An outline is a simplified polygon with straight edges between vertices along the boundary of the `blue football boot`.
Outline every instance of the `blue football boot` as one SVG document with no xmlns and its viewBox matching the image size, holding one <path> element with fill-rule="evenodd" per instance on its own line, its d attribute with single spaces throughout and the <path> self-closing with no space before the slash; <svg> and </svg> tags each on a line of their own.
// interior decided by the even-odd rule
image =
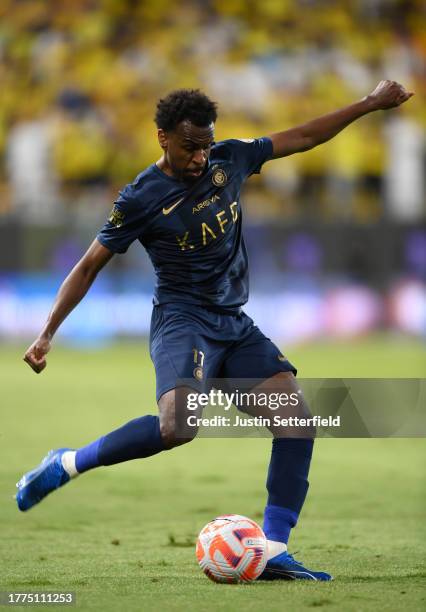
<svg viewBox="0 0 426 612">
<path fill-rule="evenodd" d="M 67 483 L 70 479 L 69 475 L 62 466 L 61 458 L 65 451 L 74 450 L 66 448 L 51 450 L 38 466 L 33 470 L 26 473 L 17 484 L 18 491 L 15 497 L 20 511 L 26 511 L 41 501 L 47 495 L 52 491 Z"/>
<path fill-rule="evenodd" d="M 293 556 L 287 552 L 283 552 L 269 560 L 266 565 L 265 569 L 258 579 L 261 580 L 294 580 L 298 579 L 320 581 L 328 581 L 333 580 L 332 576 L 324 572 L 318 572 L 310 570 L 303 566 L 299 561 L 295 560 Z"/>
</svg>

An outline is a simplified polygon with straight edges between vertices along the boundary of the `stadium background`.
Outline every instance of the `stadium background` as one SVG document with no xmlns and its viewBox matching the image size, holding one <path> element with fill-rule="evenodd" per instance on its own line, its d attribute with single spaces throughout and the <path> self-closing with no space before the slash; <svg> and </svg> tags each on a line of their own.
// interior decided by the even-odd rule
<svg viewBox="0 0 426 612">
<path fill-rule="evenodd" d="M 266 164 L 261 176 L 250 179 L 244 195 L 245 230 L 251 261 L 251 299 L 247 310 L 265 331 L 284 344 L 327 337 L 351 337 L 381 328 L 421 336 L 426 333 L 425 286 L 426 259 L 425 210 L 424 65 L 426 42 L 421 2 L 210 1 L 206 2 L 60 1 L 53 3 L 34 0 L 1 3 L 0 66 L 3 87 L 0 102 L 0 246 L 0 338 L 29 338 L 38 332 L 60 281 L 80 256 L 106 218 L 120 187 L 160 156 L 153 119 L 156 100 L 170 90 L 179 87 L 202 87 L 220 104 L 217 138 L 259 136 L 295 125 L 366 95 L 382 77 L 398 80 L 417 95 L 398 111 L 372 114 L 355 123 L 334 140 L 310 152 Z M 126 257 L 116 257 L 60 332 L 63 340 L 93 342 L 120 336 L 146 335 L 149 324 L 153 278 L 147 255 L 135 243 Z"/>
<path fill-rule="evenodd" d="M 0 484 L 2 590 L 74 589 L 84 609 L 142 609 L 255 610 L 310 609 L 317 606 L 346 610 L 424 609 L 424 554 L 425 452 L 423 440 L 319 440 L 312 472 L 310 494 L 292 544 L 314 568 L 330 570 L 338 579 L 330 586 L 311 589 L 306 585 L 260 585 L 218 591 L 198 571 L 192 549 L 197 531 L 216 514 L 239 511 L 261 521 L 269 440 L 199 440 L 173 453 L 97 471 L 81 479 L 27 515 L 19 515 L 10 495 L 17 478 L 56 443 L 81 445 L 155 406 L 154 374 L 146 344 L 154 279 L 144 249 L 133 244 L 126 256 L 115 256 L 58 334 L 46 371 L 38 378 L 21 362 L 24 349 L 40 330 L 58 286 L 104 222 L 120 187 L 159 156 L 153 119 L 156 99 L 175 87 L 200 87 L 220 103 L 217 138 L 250 137 L 285 129 L 363 97 L 383 78 L 395 78 L 417 94 L 401 109 L 365 116 L 332 141 L 310 152 L 266 164 L 260 177 L 251 177 L 244 194 L 245 230 L 251 262 L 251 297 L 247 310 L 298 366 L 301 376 L 425 377 L 425 250 L 425 90 L 426 20 L 422 1 L 374 0 L 341 1 L 287 0 L 132 1 L 128 0 L 3 0 L 0 7 L 0 360 L 1 447 Z"/>
</svg>

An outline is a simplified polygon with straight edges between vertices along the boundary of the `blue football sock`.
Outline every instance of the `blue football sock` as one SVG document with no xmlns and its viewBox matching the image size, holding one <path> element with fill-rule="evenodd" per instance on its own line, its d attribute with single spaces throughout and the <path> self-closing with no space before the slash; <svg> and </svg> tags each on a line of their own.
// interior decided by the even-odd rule
<svg viewBox="0 0 426 612">
<path fill-rule="evenodd" d="M 102 465 L 110 465 L 138 458 L 144 458 L 158 453 L 165 449 L 160 431 L 159 419 L 157 416 L 147 415 L 133 420 L 116 430 L 77 450 L 75 460 L 76 469 L 80 473 Z"/>
<path fill-rule="evenodd" d="M 298 518 L 298 514 L 290 509 L 278 506 L 268 504 L 265 509 L 264 514 L 264 525 L 263 529 L 267 539 L 277 542 L 282 542 L 287 544 L 291 529 L 296 525 Z"/>
<path fill-rule="evenodd" d="M 272 451 L 267 480 L 268 499 L 264 519 L 264 532 L 268 539 L 288 543 L 290 531 L 296 524 L 308 490 L 308 476 L 313 447 L 313 439 L 281 438 L 273 440 Z"/>
</svg>

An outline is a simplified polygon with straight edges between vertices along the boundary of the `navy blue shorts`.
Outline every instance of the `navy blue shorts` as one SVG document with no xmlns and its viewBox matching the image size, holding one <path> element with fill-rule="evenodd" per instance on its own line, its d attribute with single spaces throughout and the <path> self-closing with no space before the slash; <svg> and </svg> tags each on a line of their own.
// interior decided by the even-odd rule
<svg viewBox="0 0 426 612">
<path fill-rule="evenodd" d="M 250 317 L 242 311 L 238 314 L 225 314 L 208 310 L 201 306 L 181 303 L 173 304 L 154 305 L 151 322 L 150 341 L 150 352 L 156 373 L 156 393 L 157 401 L 166 391 L 178 387 L 182 379 L 191 380 L 191 386 L 201 392 L 208 392 L 208 380 L 221 378 L 232 379 L 259 379 L 264 380 L 280 372 L 293 372 L 296 376 L 297 370 L 281 353 L 277 346 L 259 330 Z"/>
</svg>

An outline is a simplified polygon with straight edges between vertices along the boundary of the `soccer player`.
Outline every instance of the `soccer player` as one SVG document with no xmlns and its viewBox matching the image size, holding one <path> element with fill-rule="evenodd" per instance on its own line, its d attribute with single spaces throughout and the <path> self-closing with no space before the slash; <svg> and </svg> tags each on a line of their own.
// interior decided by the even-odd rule
<svg viewBox="0 0 426 612">
<path fill-rule="evenodd" d="M 175 392 L 181 379 L 192 380 L 183 393 L 204 389 L 208 379 L 259 379 L 279 391 L 290 394 L 297 391 L 295 368 L 242 310 L 248 298 L 248 265 L 242 230 L 240 191 L 245 180 L 270 160 L 308 150 L 331 139 L 352 122 L 370 112 L 399 106 L 413 95 L 397 82 L 385 80 L 380 82 L 371 94 L 346 107 L 294 128 L 257 139 L 214 141 L 214 131 L 217 114 L 216 104 L 198 90 L 176 90 L 158 102 L 155 119 L 162 156 L 121 191 L 108 220 L 87 251 L 62 284 L 43 330 L 23 358 L 37 374 L 46 367 L 46 357 L 56 330 L 87 292 L 99 272 L 116 253 L 124 253 L 136 239 L 146 248 L 155 269 L 156 279 L 150 338 L 150 352 L 155 368 L 159 416 L 141 416 L 77 450 L 62 448 L 50 451 L 39 466 L 24 475 L 17 485 L 16 503 L 21 511 L 26 511 L 76 476 L 97 467 L 150 456 L 189 441 L 193 436 L 179 438 L 175 425 L 178 407 Z M 308 490 L 308 474 L 313 447 L 313 436 L 302 437 L 274 437 L 267 479 L 268 497 L 264 515 L 264 530 L 268 540 L 268 563 L 261 578 L 331 580 L 329 574 L 308 569 L 289 554 L 287 548 L 290 531 L 296 524 Z"/>
</svg>

